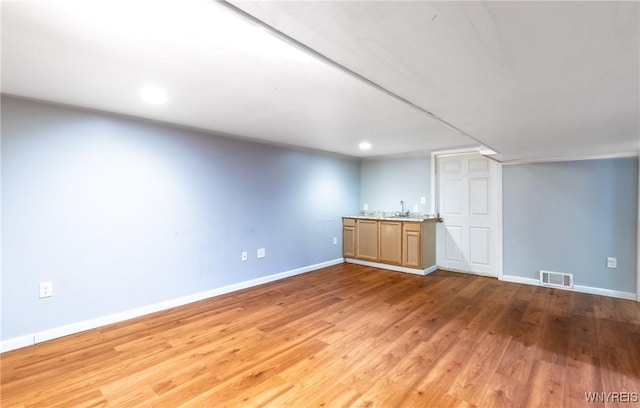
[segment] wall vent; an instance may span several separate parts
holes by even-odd
[[[540,282],[542,285],[555,287],[568,288],[573,288],[573,274],[567,273],[563,273],[555,272],[540,270]]]

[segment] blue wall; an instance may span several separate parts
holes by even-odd
[[[366,202],[370,211],[400,211],[400,200],[405,202],[405,208],[413,212],[413,206],[417,204],[420,212],[426,213],[430,212],[430,176],[431,171],[430,166],[431,160],[429,154],[421,156],[412,156],[392,158],[374,158],[361,160],[361,197],[360,210]],[[426,204],[420,204],[420,197],[426,197]]]
[[[638,169],[638,158],[613,159],[503,166],[503,205],[504,275],[538,279],[540,269],[561,272],[573,273],[575,284],[632,293],[636,292]],[[606,269],[607,256],[617,257],[617,269]]]
[[[2,340],[116,313],[342,257],[341,216],[359,211],[360,164],[359,160],[221,137],[216,135],[135,120],[2,96]],[[52,280],[55,296],[38,300],[38,282]],[[256,249],[266,247],[265,259],[256,259]],[[248,262],[240,262],[243,249],[249,252]],[[333,237],[338,237],[338,245],[333,245]]]
[[[576,285],[634,293],[636,289],[637,238],[638,158],[596,160],[503,166],[503,237],[504,275],[538,280],[540,269],[573,273]],[[363,203],[369,203],[369,210],[398,211],[400,199],[412,206],[419,203],[419,196],[426,196],[428,205],[420,205],[420,211],[429,213],[430,193],[430,156],[410,156],[398,158],[383,158],[363,159],[361,165],[361,209]],[[617,257],[618,265],[616,269],[605,268],[607,256]]]
[[[0,338],[4,340],[71,324],[335,259],[341,258],[341,215],[357,213],[365,201],[371,210],[396,211],[402,199],[411,207],[424,195],[428,202],[419,211],[430,211],[430,156],[358,160],[216,136],[212,134],[2,96],[2,289],[2,332]],[[537,280],[539,269],[575,273],[575,284],[634,293],[636,285],[638,158],[503,166],[504,274]],[[38,300],[38,282],[54,281],[54,297]],[[606,256],[618,257],[618,269],[606,269]],[[256,260],[256,249],[266,247],[267,258]],[[248,262],[239,261],[243,249],[249,252]]]

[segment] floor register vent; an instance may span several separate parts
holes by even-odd
[[[542,285],[549,286],[565,288],[573,288],[573,274],[555,272],[540,270],[540,282]]]

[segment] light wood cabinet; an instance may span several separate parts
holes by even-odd
[[[343,256],[348,259],[354,259],[417,269],[429,268],[435,265],[435,220],[415,221],[383,220],[360,218],[343,218]]]
[[[378,220],[358,219],[356,222],[356,258],[364,260],[375,261],[379,261],[378,250],[378,238],[379,234],[378,227]]]
[[[356,223],[355,219],[344,218],[343,221],[343,256],[347,258],[352,258],[356,256],[356,232],[355,234],[356,227]]]
[[[379,223],[379,261],[387,263],[400,265],[402,261],[402,222],[381,220]]]
[[[422,264],[422,254],[421,247],[422,249],[421,225],[417,223],[408,224],[408,223],[403,226],[402,239],[402,245],[403,249],[402,254],[402,264],[409,267],[420,267]]]
[[[435,264],[435,222],[403,222],[402,243],[402,265],[414,268],[424,268]]]

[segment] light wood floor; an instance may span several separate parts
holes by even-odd
[[[497,281],[490,278],[440,271],[424,277],[347,264],[343,264],[302,275],[11,352],[2,354],[1,407],[161,406],[220,407],[224,406],[327,407],[539,406],[543,407],[606,406],[602,403],[586,403],[585,392],[640,392],[640,306],[636,302]],[[627,408],[638,404],[622,403]]]

